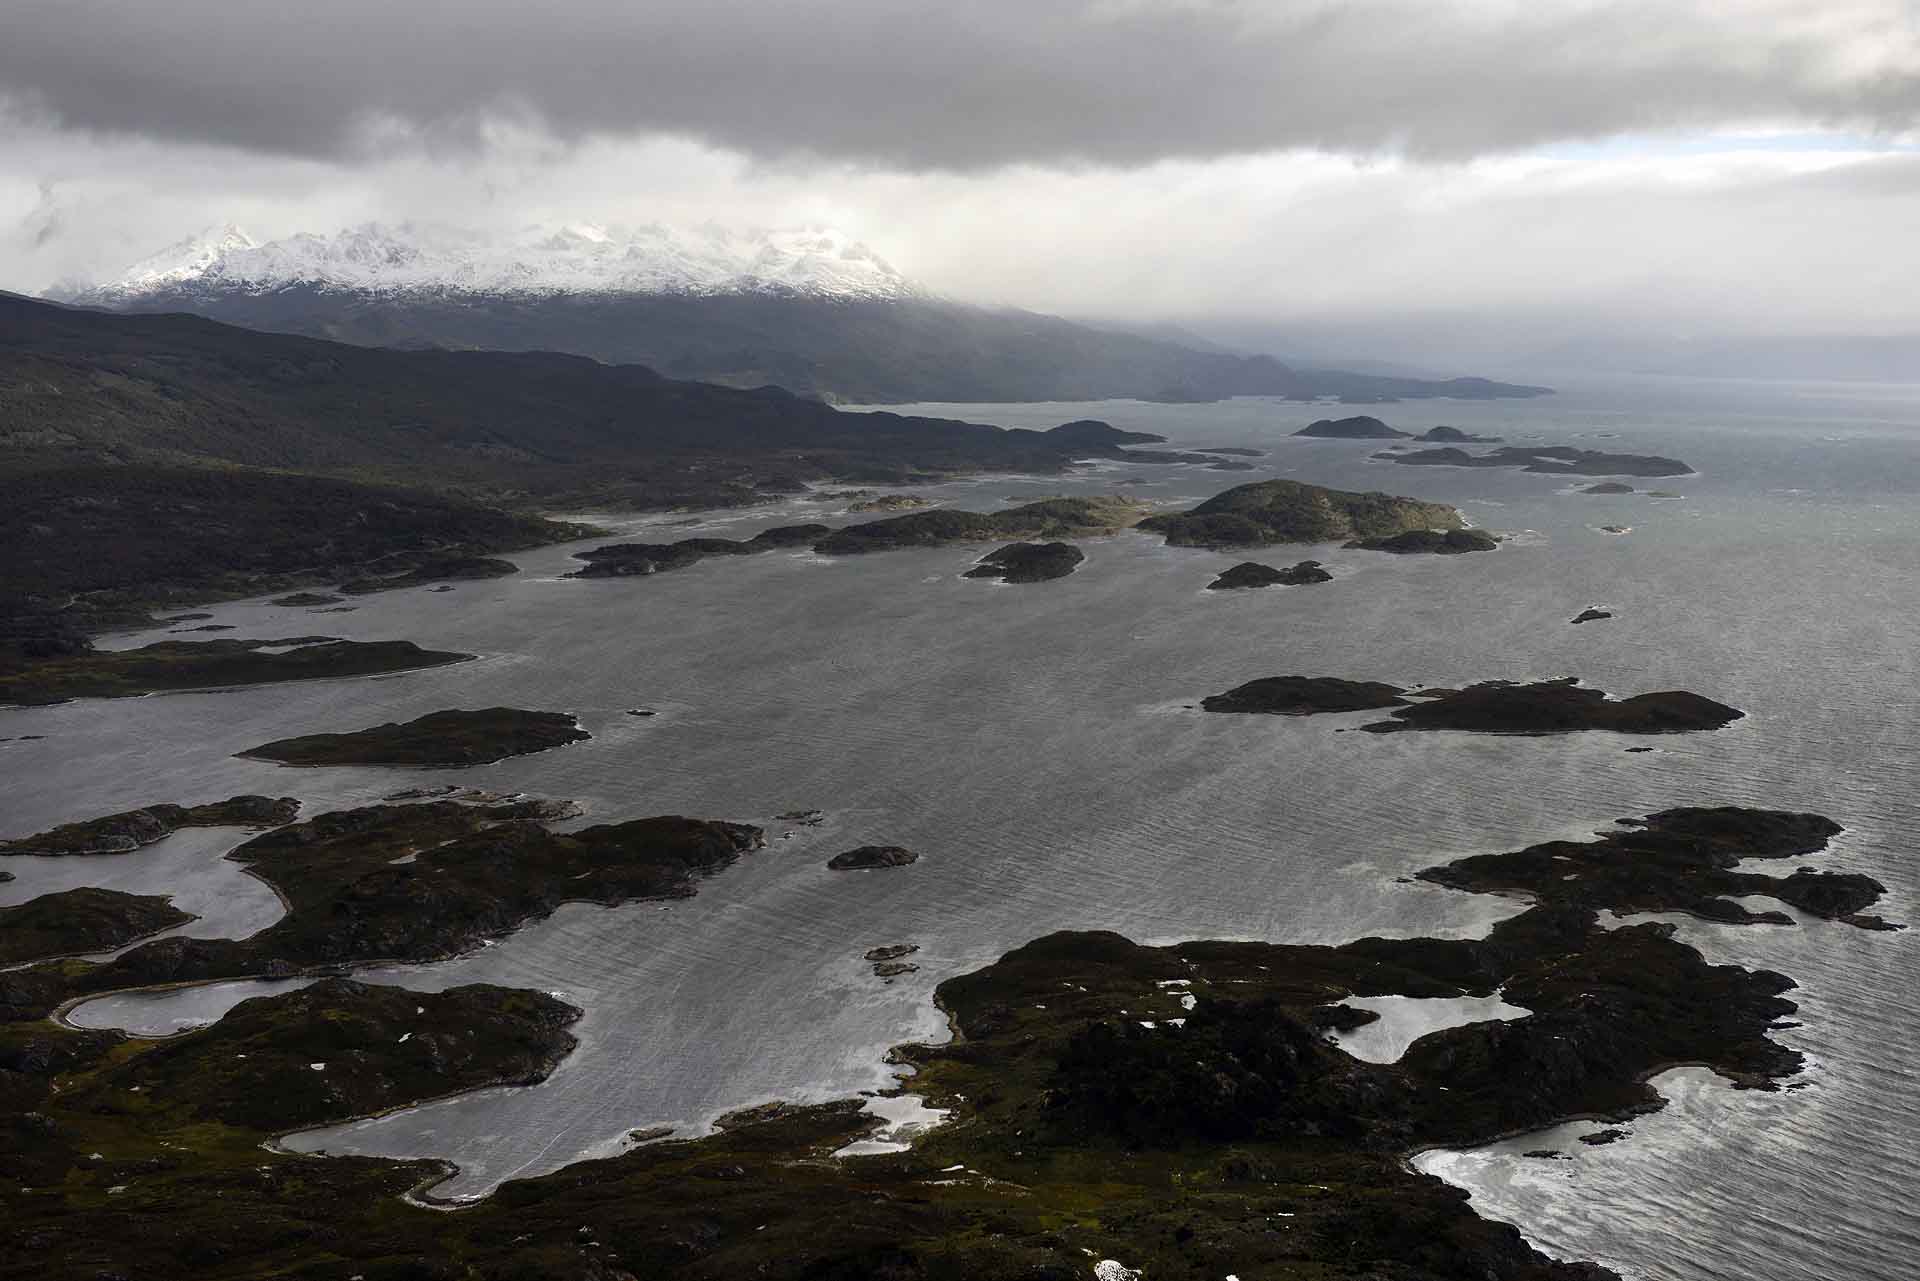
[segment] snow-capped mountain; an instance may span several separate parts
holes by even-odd
[[[525,296],[637,294],[703,296],[751,294],[874,300],[917,296],[922,292],[870,249],[826,228],[740,231],[711,225],[693,229],[654,225],[626,228],[577,223],[554,227],[533,226],[504,237],[433,224],[406,223],[397,225],[366,224],[329,235],[300,234],[262,244],[231,224],[190,238],[132,266],[116,278],[70,294],[78,300],[122,306],[150,296],[186,293],[264,294],[298,286],[366,295],[476,295]]]

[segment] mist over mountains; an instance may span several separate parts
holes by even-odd
[[[1390,399],[1443,396],[1474,399],[1547,394],[1547,389],[1472,378],[1433,379],[1331,369],[1301,370],[1277,359],[1165,336],[1108,330],[1031,311],[960,303],[919,287],[863,245],[829,229],[734,231],[719,227],[622,229],[583,224],[529,228],[501,237],[427,224],[365,225],[329,236],[305,234],[263,243],[228,225],[168,248],[104,282],[52,291],[62,300],[120,311],[188,312],[255,329],[383,347],[566,352],[613,364],[643,364],[671,377],[738,387],[776,385],[801,395],[848,403],[1048,401],[1124,398],[1179,402],[1257,395],[1372,403]]]

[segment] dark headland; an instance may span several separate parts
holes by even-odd
[[[1085,559],[1084,553],[1067,543],[1056,541],[1047,543],[1015,542],[987,553],[974,568],[962,575],[968,578],[997,580],[1006,583],[1035,583],[1061,578],[1073,573]]]
[[[1457,689],[1408,689],[1381,682],[1359,682],[1330,677],[1277,676],[1258,679],[1202,700],[1203,709],[1214,712],[1257,712],[1300,715],[1390,707],[1392,719],[1359,727],[1377,733],[1416,730],[1457,730],[1487,733],[1534,735],[1600,730],[1631,734],[1679,733],[1719,729],[1745,716],[1742,711],[1686,691],[1646,693],[1618,700],[1608,698],[1603,691],[1578,685],[1573,679],[1527,683],[1492,681]]]
[[[1243,562],[1222,572],[1206,586],[1210,590],[1250,589],[1274,586],[1293,586],[1308,585],[1332,581],[1334,576],[1317,561],[1305,560],[1283,569],[1254,562]]]
[[[292,765],[398,765],[471,766],[546,750],[590,738],[570,714],[497,707],[484,709],[439,711],[404,723],[388,723],[355,732],[314,734],[274,741],[236,754]]]

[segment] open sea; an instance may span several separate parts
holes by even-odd
[[[945,1035],[932,987],[1053,929],[1105,927],[1149,943],[1215,937],[1335,943],[1368,934],[1476,936],[1518,905],[1399,879],[1440,861],[1598,831],[1616,819],[1689,803],[1814,809],[1848,829],[1816,863],[1881,878],[1890,919],[1914,920],[1920,801],[1920,386],[1643,380],[1564,385],[1547,400],[1338,409],[1248,398],[1220,404],[919,405],[905,410],[1041,429],[1084,416],[1169,436],[1171,446],[1261,448],[1250,473],[1105,463],[1067,478],[988,476],[916,490],[982,511],[1054,493],[1127,493],[1175,506],[1269,476],[1446,501],[1508,540],[1497,553],[1409,558],[1320,546],[1237,553],[1168,548],[1144,533],[1090,541],[1079,572],[1051,583],[1007,587],[959,577],[983,548],[955,547],[830,560],[805,551],[713,560],[649,579],[564,581],[575,545],[522,554],[514,578],[358,597],[354,613],[317,614],[250,601],[207,607],[235,638],[323,633],[477,652],[480,661],[407,675],[0,711],[0,757],[0,836],[160,801],[196,803],[244,792],[299,795],[309,814],[443,782],[579,800],[587,824],[669,812],[762,823],[772,840],[683,903],[574,907],[460,959],[362,976],[427,991],[479,980],[548,990],[584,1008],[577,1051],[541,1086],[481,1093],[288,1139],[297,1150],[447,1158],[460,1172],[437,1192],[462,1198],[623,1145],[636,1127],[701,1132],[717,1114],[770,1099],[821,1100],[893,1085],[887,1046]],[[1920,939],[1823,923],[1725,928],[1684,919],[1680,934],[1714,960],[1775,968],[1799,981],[1800,1026],[1776,1035],[1810,1060],[1792,1090],[1742,1093],[1697,1068],[1658,1078],[1671,1105],[1605,1148],[1567,1142],[1595,1124],[1417,1160],[1550,1253],[1665,1281],[1911,1278],[1920,1257]],[[1207,716],[1189,705],[1250,678],[1279,673],[1434,684],[1574,675],[1615,694],[1685,687],[1750,713],[1726,731],[1648,740],[1340,733],[1370,717]],[[287,769],[232,754],[272,739],[493,704],[576,713],[592,741],[472,770]],[[174,896],[198,936],[246,935],[279,916],[276,896],[221,857],[240,833],[191,830],[129,857],[1,860],[0,905],[83,883]],[[1628,483],[1684,497],[1581,495],[1584,479],[1370,462],[1379,443],[1290,439],[1311,418],[1362,412],[1416,433],[1441,422],[1522,442],[1679,456],[1697,475]],[[739,513],[595,517],[627,538],[742,537],[772,525],[841,518],[839,506],[798,500]],[[266,984],[92,1001],[76,1020],[158,1033],[210,1018]],[[1337,575],[1324,586],[1206,592],[1213,575],[1244,558],[1282,565],[1310,556]],[[905,844],[922,855],[910,869],[853,875],[826,872],[829,855],[865,843]],[[890,943],[917,943],[920,972],[884,983],[860,954]],[[821,808],[824,824],[794,829],[775,814]],[[1596,604],[1615,618],[1569,626]],[[1572,1160],[1523,1160],[1544,1145]]]

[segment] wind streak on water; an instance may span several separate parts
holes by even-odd
[[[1385,416],[1414,431],[1439,421],[1510,437],[1616,431],[1606,448],[1678,455],[1698,466],[1681,502],[1565,494],[1563,478],[1369,463],[1369,444],[1285,440],[1314,410],[1252,400],[1213,406],[1034,406],[968,410],[974,419],[1041,427],[1082,415],[1169,434],[1177,445],[1237,444],[1270,450],[1253,474],[1129,468],[1173,480],[1141,492],[1203,492],[1273,475],[1457,502],[1482,526],[1536,531],[1496,554],[1403,559],[1331,548],[1284,548],[1252,559],[1326,561],[1335,583],[1234,594],[1201,589],[1243,554],[1171,549],[1137,534],[1090,543],[1082,570],[1058,582],[994,591],[956,578],[977,548],[900,552],[836,562],[780,554],[712,561],[650,580],[565,582],[566,549],[527,555],[516,578],[360,599],[358,612],[313,619],[254,603],[219,608],[242,636],[324,631],[480,651],[483,662],[398,678],[15,712],[16,731],[53,737],[6,748],[14,782],[0,826],[18,832],[144,802],[291,790],[318,809],[449,776],[402,770],[283,771],[228,754],[271,738],[496,703],[578,712],[594,742],[461,773],[463,784],[585,799],[591,822],[668,811],[760,821],[797,806],[827,809],[828,824],[774,843],[674,906],[572,907],[468,958],[366,976],[423,988],[486,980],[552,990],[585,1008],[579,1049],[544,1086],[474,1096],[297,1140],[330,1151],[449,1157],[463,1169],[448,1191],[465,1196],[615,1144],[628,1129],[666,1122],[697,1130],[719,1111],[772,1098],[826,1098],[893,1083],[879,1056],[889,1043],[941,1034],[932,985],[1054,928],[1110,928],[1147,941],[1236,936],[1333,943],[1366,934],[1476,934],[1518,905],[1397,879],[1458,855],[1589,833],[1614,819],[1686,802],[1818,809],[1850,828],[1825,861],[1889,881],[1895,920],[1912,916],[1902,835],[1914,829],[1920,754],[1902,696],[1920,674],[1912,648],[1885,642],[1920,620],[1920,498],[1913,493],[1914,402],[1846,402],[1830,391],[1779,406],[1671,387],[1700,401],[1685,411],[1571,394],[1545,404],[1400,406]],[[1803,981],[1806,1027],[1782,1035],[1821,1059],[1807,1089],[1768,1097],[1707,1086],[1624,1142],[1537,1167],[1524,1183],[1473,1185],[1481,1209],[1515,1219],[1550,1249],[1667,1277],[1906,1277],[1917,1212],[1895,1187],[1914,1164],[1920,1081],[1881,1051],[1915,1037],[1911,940],[1827,926],[1700,931],[1729,958],[1756,958]],[[1576,674],[1617,693],[1688,687],[1753,712],[1728,731],[1646,744],[1600,735],[1539,739],[1337,733],[1367,719],[1206,716],[1184,705],[1254,676],[1289,673],[1428,683]],[[941,488],[973,507],[1063,490],[1110,492],[1113,475],[1071,481],[995,479]],[[913,868],[855,875],[824,871],[829,854],[878,840],[919,850]],[[920,943],[921,972],[883,985],[859,953],[892,942]],[[711,534],[807,520],[819,510],[797,502],[782,511],[715,517]],[[1566,620],[1598,600],[1617,617],[1576,628]]]

